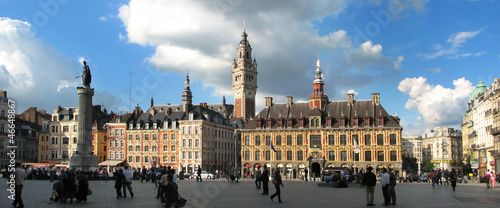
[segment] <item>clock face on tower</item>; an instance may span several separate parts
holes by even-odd
[[[253,98],[255,94],[253,91],[254,90],[249,89],[249,91],[248,89],[246,94],[249,98]]]

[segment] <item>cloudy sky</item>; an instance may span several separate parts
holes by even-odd
[[[82,61],[86,60],[92,71],[92,86],[96,91],[93,104],[101,104],[110,111],[125,113],[137,105],[145,109],[149,107],[151,96],[156,104],[179,104],[187,71],[191,78],[194,103],[221,103],[223,95],[232,104],[231,66],[243,29],[247,32],[258,66],[257,112],[264,106],[264,97],[271,96],[277,104],[285,101],[287,96],[293,96],[296,101],[307,100],[312,91],[316,61],[320,59],[327,94],[331,100],[346,100],[348,91],[354,92],[358,100],[371,99],[371,93],[380,93],[381,103],[389,113],[400,116],[405,135],[419,135],[428,130],[443,126],[460,128],[468,99],[478,81],[483,81],[489,86],[499,74],[500,50],[499,4],[495,1],[419,1],[415,0],[327,1],[245,1],[241,0],[175,1],[144,0],[138,1],[0,0],[0,88],[8,91],[8,96],[16,101],[18,114],[32,106],[52,112],[57,106],[74,107],[78,106],[76,88],[81,82]]]

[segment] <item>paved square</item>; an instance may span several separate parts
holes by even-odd
[[[283,203],[271,202],[268,196],[260,195],[263,190],[257,190],[253,181],[242,180],[238,183],[229,183],[224,180],[204,180],[201,184],[191,180],[178,180],[180,194],[188,200],[186,207],[320,207],[366,207],[364,188],[340,188],[318,187],[317,182],[283,181],[285,187],[281,189]],[[488,190],[484,184],[458,184],[456,193],[452,191],[451,186],[437,186],[433,189],[430,183],[414,183],[412,184],[400,184],[396,185],[397,197],[397,205],[390,207],[500,207],[500,189]],[[153,183],[141,183],[137,181],[133,181],[134,198],[115,199],[114,181],[90,181],[90,187],[94,194],[89,196],[87,204],[67,204],[53,203],[49,200],[53,183],[46,180],[27,180],[23,192],[25,207],[35,207],[39,208],[54,207],[160,207],[160,200],[156,198],[156,189]],[[380,207],[384,203],[380,184],[377,184],[375,191],[375,204]],[[1,193],[0,207],[11,207],[12,201],[7,198],[8,193],[5,188]],[[0,182],[6,185],[7,179],[1,178]],[[274,193],[275,189],[271,185],[270,194]]]

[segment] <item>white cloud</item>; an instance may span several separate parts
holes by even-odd
[[[268,94],[297,95],[305,97],[309,94],[314,74],[316,59],[326,53],[335,53],[334,60],[321,65],[325,78],[345,69],[352,69],[357,72],[344,77],[335,75],[330,79],[342,79],[350,83],[348,87],[364,84],[374,79],[374,74],[400,67],[403,57],[395,59],[382,54],[382,45],[368,41],[358,46],[353,44],[349,35],[345,30],[340,29],[323,36],[319,36],[317,28],[311,23],[341,13],[347,5],[342,0],[334,1],[234,1],[139,1],[133,0],[128,4],[120,7],[118,16],[124,24],[126,31],[126,39],[131,43],[155,47],[155,53],[145,59],[159,70],[184,74],[188,68],[192,78],[202,80],[205,87],[212,87],[216,96],[232,94],[230,73],[232,60],[237,56],[236,47],[240,40],[243,27],[242,21],[245,21],[248,38],[253,49],[252,53],[258,64],[258,76],[259,88],[257,96]],[[335,92],[335,80],[331,80],[328,84]],[[359,79],[359,75],[365,78],[365,82],[353,81]],[[275,88],[276,85],[290,86],[285,88]],[[296,84],[289,85],[290,80],[297,80]],[[371,69],[372,74],[363,72]],[[217,76],[204,76],[209,73]]]
[[[84,57],[82,56],[78,58],[78,62],[83,66],[83,62],[85,61],[89,61]]]
[[[448,47],[444,47],[440,44],[436,44],[434,48],[436,50],[435,52],[420,54],[418,55],[424,57],[428,59],[433,59],[437,58],[441,56],[447,56],[451,58],[456,58],[472,56],[476,57],[482,55],[486,53],[485,51],[481,52],[473,53],[461,52],[460,50],[467,41],[467,40],[472,38],[478,35],[482,30],[476,30],[478,31],[462,32],[454,33],[448,38],[447,42],[449,45]]]
[[[404,58],[403,56],[399,56],[397,59],[393,60],[393,65],[395,69],[399,69],[401,63],[404,59]]]
[[[459,112],[465,112],[469,96],[475,88],[472,83],[464,78],[461,78],[453,81],[454,89],[444,87],[440,85],[432,85],[427,83],[427,79],[423,77],[417,78],[406,78],[399,83],[398,90],[410,96],[405,105],[406,109],[418,112],[423,121],[422,125],[418,128],[421,128],[422,132],[426,129],[432,129],[443,126],[457,126],[461,125],[463,114]]]
[[[21,112],[32,106],[44,109],[50,112],[59,105],[66,106],[78,106],[78,98],[75,87],[81,83],[81,79],[75,79],[75,77],[81,74],[75,61],[64,56],[58,51],[51,46],[36,38],[34,33],[30,29],[30,24],[23,21],[0,17],[0,87],[4,90],[8,90],[8,97],[16,101],[16,110]]]

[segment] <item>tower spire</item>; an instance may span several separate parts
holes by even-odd
[[[189,74],[187,71],[185,82],[185,87],[182,96],[182,107],[184,112],[188,113],[192,104],[192,93],[190,90],[190,83]]]

